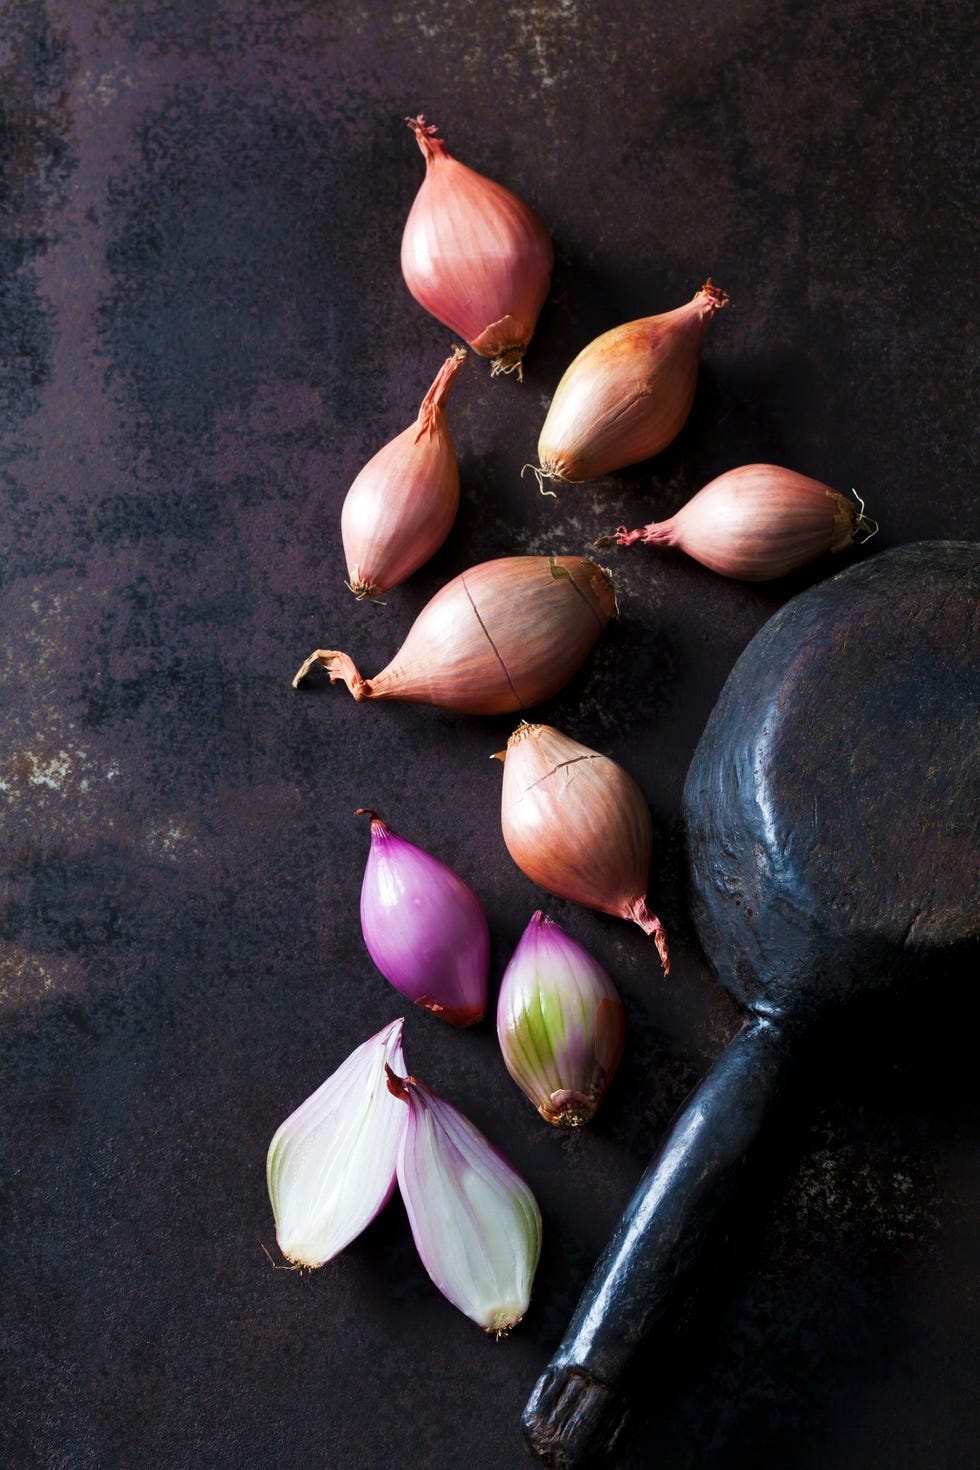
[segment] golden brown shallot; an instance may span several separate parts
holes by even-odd
[[[633,778],[615,762],[549,726],[523,722],[511,736],[505,752],[501,812],[504,841],[513,860],[541,888],[585,906],[634,921],[655,940],[665,973],[669,971],[668,943],[661,922],[647,907],[646,892],[653,847],[652,821],[647,803]]]
[[[539,438],[537,476],[540,487],[545,478],[559,483],[580,482],[634,464],[661,451],[675,438],[689,414],[696,388],[700,342],[705,330],[716,311],[730,304],[728,295],[708,280],[690,302],[668,313],[626,323],[598,336],[577,355],[559,382]]]
[[[364,680],[347,654],[331,650],[317,650],[305,661],[292,682],[296,686],[316,663],[327,669],[332,683],[342,678],[356,700],[394,699],[427,704],[467,714],[490,714],[523,711],[556,693],[577,671],[617,608],[609,573],[581,557],[518,556],[483,562],[459,575],[437,593],[418,616],[398,653],[376,677]]]

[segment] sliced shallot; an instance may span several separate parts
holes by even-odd
[[[275,1218],[279,1246],[286,1258],[297,1266],[318,1267],[343,1250],[375,1217],[394,1191],[396,1158],[405,1122],[403,1110],[396,1106],[386,1085],[386,1067],[403,1070],[402,1019],[397,1019],[355,1049],[328,1079],[280,1125],[273,1138],[267,1156],[267,1184]]]
[[[506,1159],[464,1115],[413,1077],[402,1076],[389,1066],[388,1086],[407,1111],[406,1127],[401,1137],[397,1165],[398,1183],[420,1258],[438,1290],[458,1309],[488,1332],[502,1336],[526,1314],[541,1247],[541,1215],[532,1192]]]

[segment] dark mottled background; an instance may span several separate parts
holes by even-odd
[[[382,667],[433,590],[472,562],[509,552],[584,551],[598,531],[667,515],[707,479],[740,461],[775,460],[864,496],[882,528],[874,548],[926,537],[977,537],[972,8],[868,0],[603,3],[351,0],[3,0],[0,4],[0,801],[0,1007],[2,1011],[2,1463],[12,1470],[304,1470],[308,1467],[512,1470],[526,1463],[518,1417],[611,1227],[673,1111],[734,1028],[687,919],[678,799],[696,738],[733,659],[773,609],[827,568],[764,589],[728,584],[676,556],[612,551],[623,616],[544,718],[627,764],[651,801],[658,839],[651,893],[673,936],[674,972],[663,980],[640,931],[548,899],[546,909],[603,959],[623,988],[631,1035],[622,1073],[594,1127],[578,1137],[549,1132],[505,1076],[490,1025],[457,1036],[420,1012],[406,1017],[408,1065],[471,1115],[525,1172],[544,1210],[545,1245],[532,1311],[510,1340],[494,1344],[439,1297],[418,1263],[398,1200],[342,1257],[314,1275],[273,1272],[264,1157],[274,1127],[360,1041],[404,1009],[364,955],[356,909],[367,834],[351,813],[366,804],[459,869],[486,902],[496,980],[540,895],[509,862],[498,832],[499,750],[514,722],[464,719],[413,706],[359,706],[320,679],[294,694],[293,668],[317,644],[347,648],[367,674]],[[955,1470],[976,1464],[978,1138],[974,1056],[959,985],[940,971],[924,987],[840,1019],[814,1042],[743,1209],[702,1269],[697,1293],[641,1359],[623,1470]],[[397,251],[423,165],[402,117],[424,109],[462,159],[533,201],[555,235],[556,276],[520,386],[470,362],[450,403],[465,492],[457,529],[434,561],[381,608],[356,605],[344,588],[338,508],[360,464],[409,422],[450,341],[403,288]],[[654,462],[549,500],[519,477],[562,367],[600,329],[682,303],[710,273],[735,301],[708,332],[696,408],[677,442]]]

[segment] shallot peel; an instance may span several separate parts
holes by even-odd
[[[276,1223],[278,1243],[285,1257],[296,1266],[312,1268],[324,1264],[351,1242],[375,1217],[394,1191],[397,1157],[405,1116],[386,1086],[386,1066],[403,1070],[402,1019],[397,1019],[354,1050],[329,1078],[281,1124],[271,1141],[267,1159],[267,1183]]]
[[[513,713],[534,706],[559,691],[578,669],[617,608],[610,575],[594,563],[577,557],[518,556],[487,561],[469,569],[442,588],[423,609],[393,660],[373,679],[363,679],[348,654],[331,650],[316,650],[302,665],[293,680],[294,688],[317,663],[329,673],[331,681],[343,680],[356,700],[393,699],[427,704],[467,714]]]
[[[577,355],[559,382],[538,441],[539,466],[533,468],[540,487],[545,479],[559,483],[580,482],[636,463],[661,451],[675,438],[689,415],[695,394],[700,344],[704,331],[716,312],[730,304],[728,295],[708,281],[687,304],[667,313],[626,323],[597,337]]]
[[[481,356],[492,359],[492,374],[522,372],[521,364],[549,287],[554,253],[547,230],[538,216],[513,193],[457,161],[422,115],[407,119],[426,161],[425,175],[405,225],[401,248],[402,274],[411,293],[427,311],[461,337]]]
[[[488,924],[476,894],[452,869],[432,855],[395,834],[375,812],[360,808],[356,814],[371,816],[371,844],[361,889],[360,913],[363,936],[372,960],[388,981],[408,999],[458,1028],[480,1020],[486,1011],[490,948]]]
[[[539,910],[533,915],[504,974],[499,995],[497,1013],[498,1040],[507,1071],[547,1122],[560,1127],[580,1127],[592,1118],[620,1062],[625,1042],[625,1011],[611,978],[583,947]]]
[[[751,464],[728,471],[707,484],[671,518],[630,531],[621,526],[613,537],[601,538],[601,542],[613,539],[624,547],[638,542],[677,548],[719,574],[748,581],[761,581],[784,576],[826,553],[843,551],[860,534],[865,541],[877,531],[877,524],[865,515],[863,504],[855,505],[827,485],[784,468],[766,464]]]
[[[415,423],[378,451],[356,476],[343,503],[341,527],[350,588],[358,598],[375,598],[407,579],[435,553],[448,535],[458,510],[460,490],[458,465],[444,409],[453,382],[466,356],[465,348],[454,348],[423,400]]]
[[[669,971],[668,943],[661,921],[647,907],[646,891],[653,847],[652,818],[642,793],[633,778],[615,762],[549,726],[521,722],[501,756],[504,761],[501,812],[504,841],[513,860],[532,881],[553,894],[606,913],[634,921],[655,940],[665,974]]]
[[[464,1115],[413,1077],[402,1076],[389,1066],[387,1083],[392,1093],[409,1112],[396,1159],[398,1183],[419,1255],[433,1283],[452,1304],[488,1332],[501,1337],[526,1314],[541,1247],[542,1217],[532,1192],[510,1164]]]

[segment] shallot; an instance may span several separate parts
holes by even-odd
[[[360,904],[361,927],[368,951],[379,970],[402,995],[456,1027],[463,1027],[481,1019],[486,1010],[490,947],[487,921],[476,894],[452,869],[432,855],[395,834],[375,812],[360,808],[356,814],[371,816],[371,844],[363,879]]]
[[[397,1156],[397,1178],[418,1253],[432,1281],[451,1303],[490,1334],[503,1335],[526,1314],[541,1247],[542,1222],[537,1202],[525,1182],[485,1136],[460,1112],[413,1077],[402,1076],[388,1066],[388,1087],[408,1110]]]
[[[560,379],[537,443],[539,464],[534,470],[539,481],[580,482],[636,463],[661,451],[675,438],[689,415],[695,394],[700,343],[705,330],[716,311],[730,304],[728,295],[708,281],[687,304],[667,313],[626,323],[597,337],[580,352]]]
[[[405,1119],[386,1086],[385,1066],[403,1070],[402,1023],[400,1017],[356,1048],[326,1081],[280,1125],[273,1138],[267,1156],[267,1184],[275,1218],[279,1246],[287,1260],[301,1267],[318,1267],[336,1255],[374,1219],[394,1191],[397,1154]]]
[[[638,542],[678,548],[719,574],[748,581],[761,581],[784,576],[827,552],[839,552],[848,547],[859,532],[866,541],[878,528],[864,513],[863,503],[856,506],[825,484],[779,466],[753,464],[732,469],[708,483],[672,517],[631,531],[621,526],[613,537],[603,537],[597,544],[612,540],[625,547]]]
[[[646,891],[653,846],[652,818],[642,793],[633,778],[615,762],[549,726],[522,722],[499,757],[504,760],[501,812],[504,841],[513,860],[532,881],[553,894],[597,910],[632,920],[655,939],[665,974],[669,969],[668,943],[661,922],[647,907]]]
[[[401,247],[402,274],[411,293],[427,311],[466,341],[478,355],[492,359],[492,374],[516,372],[521,377],[521,363],[549,288],[553,259],[550,237],[540,218],[513,193],[456,160],[422,115],[407,119],[426,161],[425,175],[406,222]]]
[[[453,381],[467,355],[464,348],[455,348],[441,369],[421,404],[416,422],[379,450],[357,475],[346,496],[341,514],[341,528],[350,588],[358,598],[375,598],[408,578],[436,552],[450,531],[459,506],[460,480],[457,461],[444,410]]]
[[[539,703],[560,690],[577,671],[617,608],[609,574],[592,562],[576,557],[519,556],[483,562],[463,573],[440,590],[420,613],[397,654],[375,678],[364,679],[347,653],[318,649],[305,661],[293,679],[294,688],[317,663],[329,673],[331,682],[343,680],[356,700],[394,699],[427,704],[467,714],[517,712]]]
[[[497,1036],[507,1070],[546,1121],[557,1126],[578,1127],[591,1120],[621,1060],[625,1037],[625,1011],[612,980],[587,950],[539,910],[533,915],[504,974],[498,999]]]

